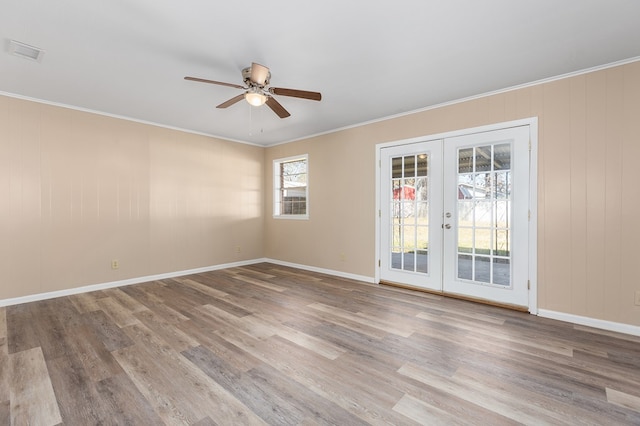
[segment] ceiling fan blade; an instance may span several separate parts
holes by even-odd
[[[306,91],[293,89],[281,88],[273,88],[273,87],[269,89],[269,92],[278,95],[285,96],[294,97],[312,100],[319,101],[321,100],[321,93],[317,92]]]
[[[290,116],[290,113],[276,100],[272,97],[268,97],[267,102],[266,100],[266,105],[270,108],[281,118],[286,118]]]
[[[255,83],[261,86],[264,86],[267,79],[269,75],[269,68],[262,65],[256,63],[252,63],[251,70],[250,80]]]
[[[243,99],[245,95],[243,93],[222,103],[215,108],[226,108],[238,102]]]
[[[183,78],[186,80],[200,82],[213,84],[226,86],[241,89],[245,89],[245,87],[240,85],[229,83],[222,82],[211,80],[187,76]]]

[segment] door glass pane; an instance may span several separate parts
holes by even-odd
[[[404,170],[403,170],[405,178],[406,177],[413,177],[416,175],[415,172],[415,155],[410,155],[412,156],[405,156],[404,159],[404,166],[403,164]]]
[[[474,210],[474,201],[458,201],[458,226],[473,226]]]
[[[390,264],[393,269],[402,269],[402,256],[401,249],[398,247],[392,247],[391,252],[391,260]]]
[[[406,271],[415,271],[415,253],[414,251],[411,251],[404,253],[403,258],[403,269]]]
[[[420,177],[424,177],[428,176],[428,155],[426,154],[419,154],[417,157],[417,169],[416,176]]]
[[[489,255],[492,246],[491,241],[491,230],[487,229],[483,229],[475,228],[474,250],[476,254]]]
[[[469,227],[458,227],[458,253],[473,253],[473,228]]]
[[[510,256],[509,239],[509,231],[505,230],[495,230],[494,246],[494,250],[493,254],[496,256],[503,256],[507,257]]]
[[[493,282],[500,285],[509,286],[511,273],[510,268],[510,260],[507,258],[493,258]]]
[[[509,170],[504,172],[499,172],[495,173],[494,184],[494,188],[495,198],[500,199],[506,199],[510,197],[511,188],[510,175]]]
[[[401,225],[395,221],[396,223],[392,224],[391,235],[392,235],[391,242],[392,247],[401,247],[402,243],[401,238]]]
[[[416,272],[427,273],[428,271],[428,260],[427,251],[425,250],[418,250],[416,253]]]
[[[487,146],[479,146],[474,148],[474,157],[475,163],[474,170],[475,172],[490,171],[492,170],[491,155],[492,157],[492,146],[491,145]]]
[[[511,170],[511,143],[505,143],[503,144],[498,144],[494,145],[494,170]]]
[[[491,265],[489,257],[479,256],[474,256],[474,281],[486,283],[491,283]]]
[[[458,237],[457,278],[466,280],[503,286],[511,286],[510,256],[511,238],[510,220],[511,210],[511,143],[501,143],[458,149],[458,201],[457,205]]]
[[[464,149],[460,149],[458,152],[458,173],[461,174],[468,173],[472,173],[474,169],[473,166],[473,148],[468,148]]]
[[[490,198],[491,177],[491,173],[480,173],[478,174],[474,174],[474,192],[473,196],[477,199],[483,199]]]
[[[391,205],[391,220],[392,224],[396,225],[399,224],[399,218],[401,215],[402,208],[402,204],[398,202],[392,202]]]
[[[391,160],[392,166],[391,164],[392,171],[391,175],[393,179],[397,179],[402,177],[402,157],[396,157]]]
[[[491,228],[493,223],[493,202],[490,200],[482,200],[474,203],[475,212],[474,216],[475,220],[474,225],[477,227]]]
[[[426,226],[419,226],[415,229],[417,230],[416,235],[416,249],[419,250],[428,250],[428,232],[429,228]]]
[[[428,189],[429,185],[428,169],[429,161],[429,154],[417,154],[391,158],[392,178],[392,199],[390,207],[392,219],[391,241],[392,251],[391,268],[415,272],[428,273],[428,243],[429,223],[428,219],[429,207]]]
[[[404,199],[412,201],[415,200],[415,194],[416,180],[414,177],[404,178],[404,189],[405,187],[404,195]]]
[[[408,225],[403,227],[403,236],[404,240],[403,247],[409,251],[415,250],[416,246],[415,247],[416,241],[416,234],[415,236],[416,227]]]
[[[420,202],[423,201],[428,201],[428,187],[427,182],[428,184],[427,178],[418,178],[415,183],[415,197],[416,201]]]
[[[416,208],[416,215],[418,219],[418,224],[421,225],[428,225],[429,205],[425,202],[420,202],[422,203],[417,203]]]
[[[473,272],[472,257],[471,255],[458,254],[458,259],[457,263],[458,265],[457,274],[457,278],[467,280],[472,280],[473,276]]]
[[[395,200],[400,200],[401,198],[402,179],[393,179],[392,182],[391,186],[392,190],[392,199]]]
[[[498,228],[507,228],[510,226],[510,222],[509,218],[511,209],[510,208],[510,201],[495,201],[495,226]]]

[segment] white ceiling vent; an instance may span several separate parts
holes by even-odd
[[[41,62],[44,52],[42,49],[19,42],[14,40],[9,40],[9,53],[16,56],[35,61]]]

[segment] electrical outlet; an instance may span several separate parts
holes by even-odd
[[[343,263],[344,261],[345,263],[346,257],[344,253],[340,253],[340,259]]]
[[[241,253],[241,248],[240,246],[236,246],[236,253]]]
[[[636,291],[635,294],[635,305],[640,306],[640,291]]]
[[[119,261],[116,259],[115,259],[111,261],[111,268],[115,270],[118,269],[119,269]]]

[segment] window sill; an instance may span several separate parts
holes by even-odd
[[[309,220],[309,215],[274,215],[273,218],[278,220],[282,219],[287,220]]]

